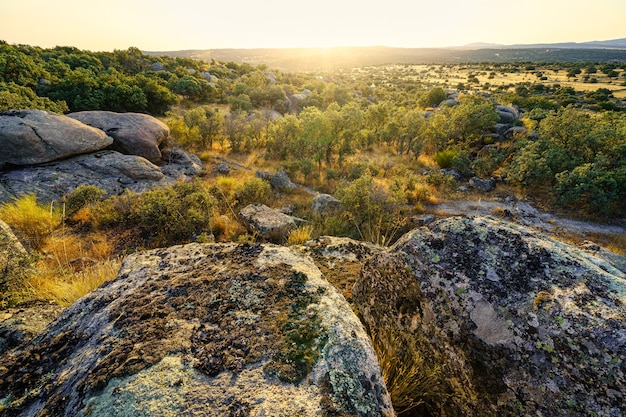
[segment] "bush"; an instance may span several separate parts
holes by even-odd
[[[65,214],[69,217],[78,212],[79,210],[88,205],[102,200],[102,198],[106,195],[106,191],[96,186],[83,184],[79,186],[71,192],[65,196],[64,200],[65,206]]]
[[[53,209],[53,206],[41,205],[37,203],[35,195],[27,195],[17,199],[12,203],[8,203],[0,206],[0,218],[9,225],[24,244],[34,250],[39,250],[50,236],[55,228],[61,224],[62,218],[58,211]]]
[[[96,223],[108,227],[123,226],[129,229],[138,229],[139,237],[150,247],[167,246],[189,242],[202,233],[210,230],[210,225],[216,211],[217,201],[214,196],[210,194],[207,186],[199,180],[192,182],[180,182],[171,186],[155,189],[139,194],[128,192],[124,195],[108,199],[95,207],[94,212]]]
[[[269,183],[259,178],[255,177],[247,180],[236,189],[235,194],[238,209],[251,204],[268,204],[273,198],[271,187]]]
[[[445,169],[449,169],[453,167],[453,160],[458,156],[459,152],[458,150],[449,149],[438,152],[434,155],[434,159],[440,168]]]

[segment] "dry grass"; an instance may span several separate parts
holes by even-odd
[[[305,225],[293,230],[289,234],[287,242],[288,245],[298,245],[303,244],[308,241],[311,240],[313,231],[313,225]]]
[[[439,383],[440,369],[436,367],[428,366],[425,361],[408,340],[403,340],[399,335],[388,329],[378,329],[377,333],[372,331],[372,342],[380,363],[383,376],[395,410],[401,415],[419,407],[427,408],[429,403],[440,402],[441,398],[445,396]]]
[[[62,215],[51,205],[42,205],[37,203],[35,195],[27,195],[17,199],[12,203],[3,204],[0,208],[0,218],[10,226],[23,243],[31,249],[36,250],[40,249],[45,243],[56,227],[60,226],[62,219]]]
[[[27,284],[34,298],[49,299],[63,306],[69,306],[84,295],[97,288],[104,283],[116,277],[122,261],[118,259],[109,259],[111,260],[100,261],[77,272],[68,269],[60,268],[48,268],[40,269],[30,277]]]

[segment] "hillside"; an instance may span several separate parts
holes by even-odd
[[[255,65],[264,64],[270,67],[285,70],[310,71],[389,64],[450,64],[486,62],[503,63],[536,62],[609,62],[626,60],[626,44],[622,42],[609,43],[604,42],[528,45],[512,45],[508,46],[479,44],[453,48],[398,48],[382,46],[362,47],[267,49],[220,49],[147,52],[144,54],[156,56],[163,55],[173,57],[190,58],[207,61],[213,60],[227,62],[247,63]]]

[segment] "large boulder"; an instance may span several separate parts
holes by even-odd
[[[172,149],[167,152],[168,157],[167,164],[158,166],[139,156],[122,154],[111,150],[106,150],[84,155],[78,156],[54,163],[46,164],[0,173],[0,182],[4,184],[5,193],[0,188],[0,202],[7,201],[14,197],[29,194],[37,195],[38,200],[43,202],[58,201],[80,185],[87,184],[96,186],[106,191],[107,196],[122,194],[126,190],[141,192],[159,186],[167,185],[179,180],[186,180],[198,175],[202,170],[201,162],[196,156],[178,149]]]
[[[496,112],[500,118],[499,123],[510,124],[515,123],[515,122],[520,116],[519,112],[516,108],[508,106],[498,105],[496,108]]]
[[[278,243],[283,243],[291,231],[298,228],[293,217],[282,213],[278,210],[272,209],[262,204],[252,204],[245,207],[240,211],[239,216],[244,223],[246,227],[250,232],[255,233],[263,240]]]
[[[125,261],[117,278],[89,294],[70,307],[36,339],[0,356],[0,400],[4,416],[54,415],[59,417],[148,416],[394,416],[391,404],[372,345],[363,327],[341,295],[326,281],[310,259],[298,255],[287,248],[272,245],[191,244],[130,255]]]
[[[18,304],[16,306],[0,310],[0,355],[21,344],[31,340],[45,329],[45,327],[58,317],[65,308],[53,302],[44,300],[33,300]]]
[[[124,154],[141,156],[152,162],[158,162],[161,158],[160,145],[166,141],[170,134],[170,130],[164,123],[149,115],[137,113],[118,113],[106,111],[84,111],[68,114],[68,117],[75,119],[85,124],[101,130],[114,139],[110,148]]]
[[[484,179],[477,177],[472,177],[469,181],[469,186],[480,191],[487,192],[494,190],[496,187],[496,180],[492,177]]]
[[[0,168],[8,164],[21,166],[45,163],[62,159],[81,154],[97,151],[105,148],[113,142],[112,138],[102,131],[88,126],[69,117],[39,110],[12,110],[10,111],[0,112],[0,150]]]
[[[412,360],[425,364],[424,373],[430,377],[430,396],[425,398],[433,415],[494,416],[541,415],[546,416],[620,416],[626,414],[626,275],[604,259],[569,245],[555,241],[525,227],[485,217],[471,218],[455,217],[433,223],[430,227],[417,229],[404,236],[386,253],[370,258],[353,290],[353,300],[367,326],[372,329],[386,329],[396,333],[409,352],[414,351]]]

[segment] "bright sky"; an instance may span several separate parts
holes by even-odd
[[[507,44],[578,42],[626,38],[626,0],[527,0],[521,1],[487,0],[389,0],[375,2],[368,0],[185,0],[0,0],[0,39],[12,44],[25,44],[47,48],[59,45],[76,47],[93,51],[110,51],[134,46],[142,50],[157,51],[190,49],[361,46],[434,47],[463,45],[476,42]]]

